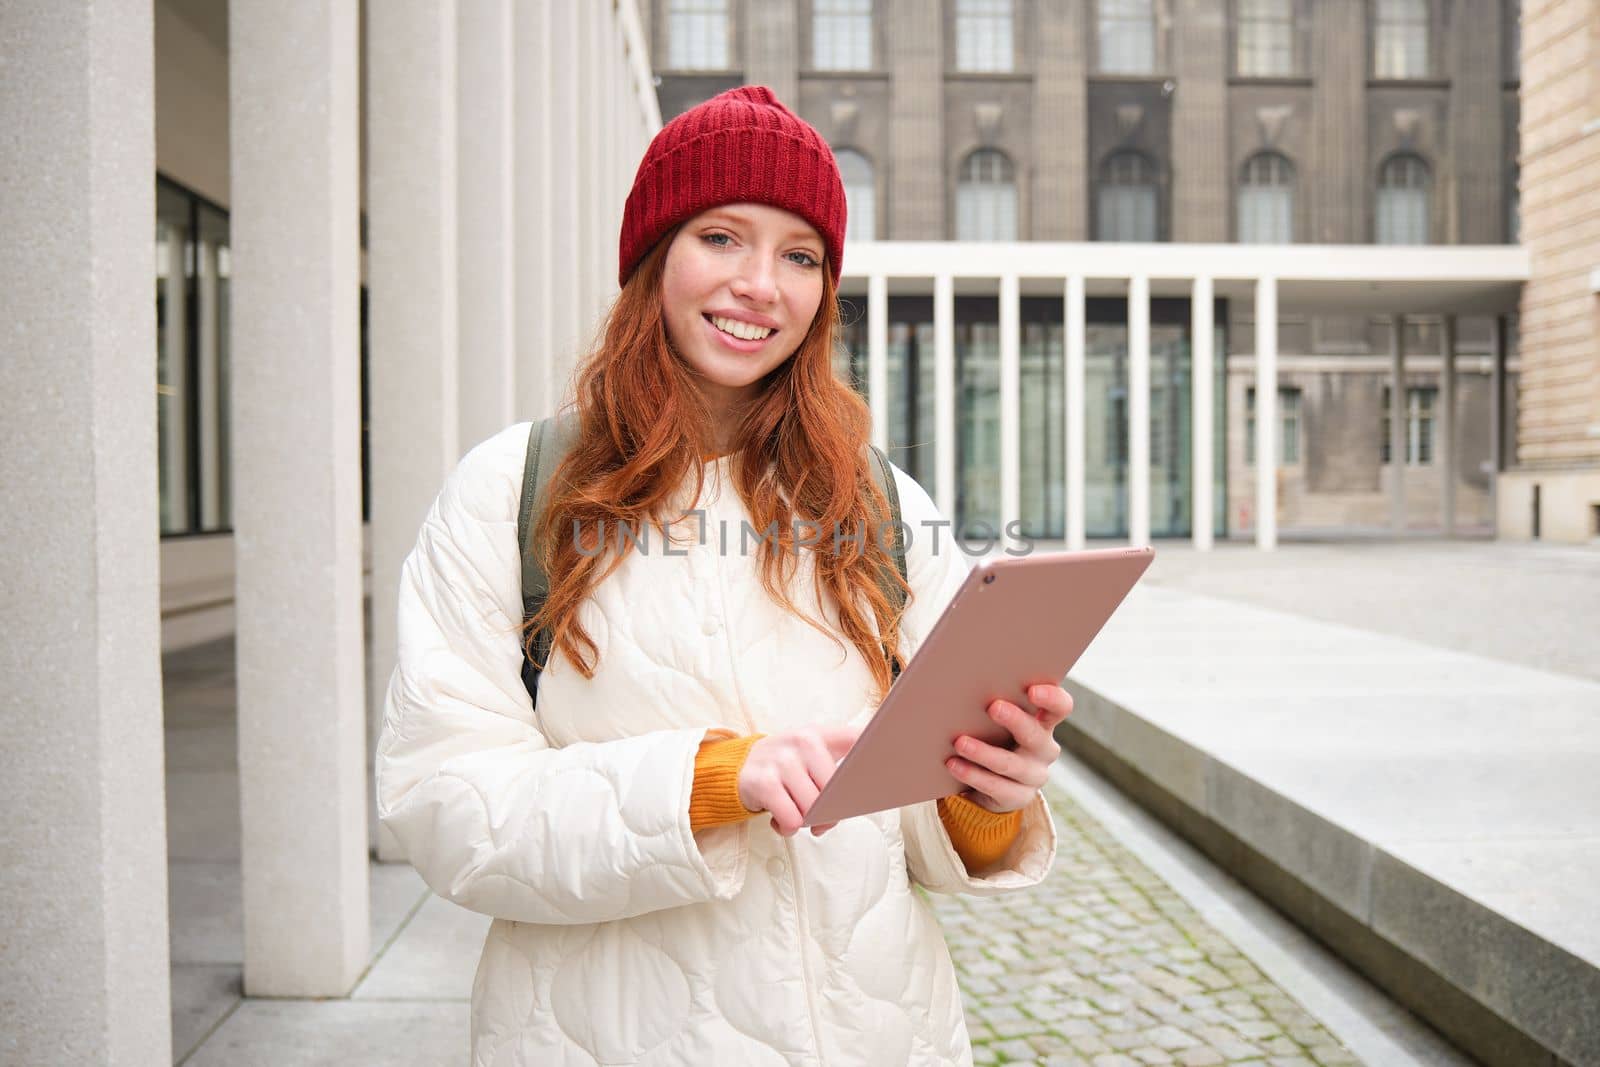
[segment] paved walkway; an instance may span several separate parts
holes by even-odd
[[[1240,1062],[1333,1067],[1360,1062],[1333,1035],[1085,812],[1053,783],[1046,789],[1061,837],[1056,869],[1050,880],[1032,892],[993,898],[931,896],[958,967],[977,1064],[1028,1063],[1106,1067],[1177,1063],[1189,1067]]]

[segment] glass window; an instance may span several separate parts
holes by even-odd
[[[1008,72],[1013,69],[1013,6],[1011,0],[958,0],[956,14],[957,69],[961,71]]]
[[[875,185],[872,165],[862,153],[852,149],[835,150],[835,156],[842,178],[847,204],[847,222],[846,241],[850,242],[875,239]]]
[[[957,240],[988,241],[1017,241],[1018,223],[1018,199],[1012,163],[1004,153],[990,149],[980,149],[970,154],[963,163],[958,184]]]
[[[673,69],[691,70],[695,69],[724,70],[730,68],[729,49],[729,21],[727,0],[669,0],[668,18],[669,52],[668,66]]]
[[[1238,193],[1238,240],[1243,243],[1289,243],[1293,241],[1294,180],[1292,166],[1281,154],[1263,151],[1251,157],[1242,168]]]
[[[1430,177],[1428,165],[1416,155],[1398,154],[1389,158],[1380,169],[1376,203],[1375,238],[1378,244],[1427,244],[1429,239],[1430,193]]]
[[[231,528],[231,489],[229,475],[229,290],[231,273],[228,216],[218,208],[166,179],[158,179],[155,227],[159,526],[162,535],[223,531]]]
[[[1430,465],[1432,461],[1433,420],[1438,391],[1436,386],[1407,387],[1406,464],[1411,465]],[[1382,404],[1380,456],[1382,464],[1392,463],[1392,452],[1390,446],[1390,420],[1392,416],[1392,389],[1386,384],[1382,391]]]
[[[1293,43],[1293,0],[1237,0],[1237,67],[1239,75],[1264,77],[1293,75],[1295,71]]]
[[[1097,239],[1108,241],[1133,241],[1148,242],[1158,240],[1158,193],[1154,168],[1143,154],[1130,151],[1119,151],[1108,157],[1103,166],[1097,195]]]
[[[1152,74],[1155,67],[1155,21],[1152,0],[1098,0],[1098,53],[1099,69],[1102,73],[1125,74]]]
[[[820,70],[867,70],[872,66],[872,0],[814,0],[812,13],[813,67]]]
[[[1376,77],[1397,79],[1426,77],[1429,72],[1429,14],[1427,0],[1375,0],[1374,55],[1374,72]]]
[[[1279,425],[1275,444],[1279,466],[1298,465],[1301,461],[1301,390],[1296,387],[1280,387],[1278,391]],[[1246,388],[1245,445],[1247,466],[1256,464],[1256,392],[1254,386]]]

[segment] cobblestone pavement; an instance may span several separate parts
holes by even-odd
[[[1032,891],[985,898],[934,895],[929,898],[943,926],[960,979],[976,1063],[1137,1067],[1144,1064],[1178,1064],[1184,1067],[1251,1062],[1282,1067],[1353,1065],[1360,1061],[1051,782],[1044,789],[1056,819],[1061,847],[1050,880]]]

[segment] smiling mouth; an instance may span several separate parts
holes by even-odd
[[[747,351],[752,351],[762,346],[779,332],[775,329],[770,329],[763,337],[747,338],[730,332],[720,326],[709,313],[702,313],[702,318],[716,331],[720,338],[733,347]]]
[[[727,318],[716,317],[708,312],[701,312],[701,318],[709,322],[716,331],[732,341],[737,341],[743,344],[761,344],[778,331],[762,326],[757,326]],[[743,333],[734,333],[735,329]]]

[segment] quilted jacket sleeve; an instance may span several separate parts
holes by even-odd
[[[466,908],[500,918],[545,924],[588,923],[735,896],[744,882],[748,832],[740,825],[693,834],[688,814],[698,744],[712,731],[700,728],[655,731],[612,741],[554,747],[538,726],[520,676],[520,575],[516,523],[528,423],[511,427],[473,449],[451,474],[428,513],[400,575],[397,666],[389,682],[375,769],[379,816],[432,891]]]
[[[908,871],[912,881],[934,892],[987,896],[1031,886],[1043,881],[1053,864],[1058,840],[1052,818],[1041,794],[1024,809],[1021,830],[1000,861],[977,873],[969,872],[956,850],[932,800],[899,809]],[[971,569],[967,557],[953,538],[951,527],[939,513],[928,494],[916,481],[896,467],[894,471],[900,498],[903,521],[908,525],[907,576],[914,596],[902,621],[901,653],[909,662]]]

